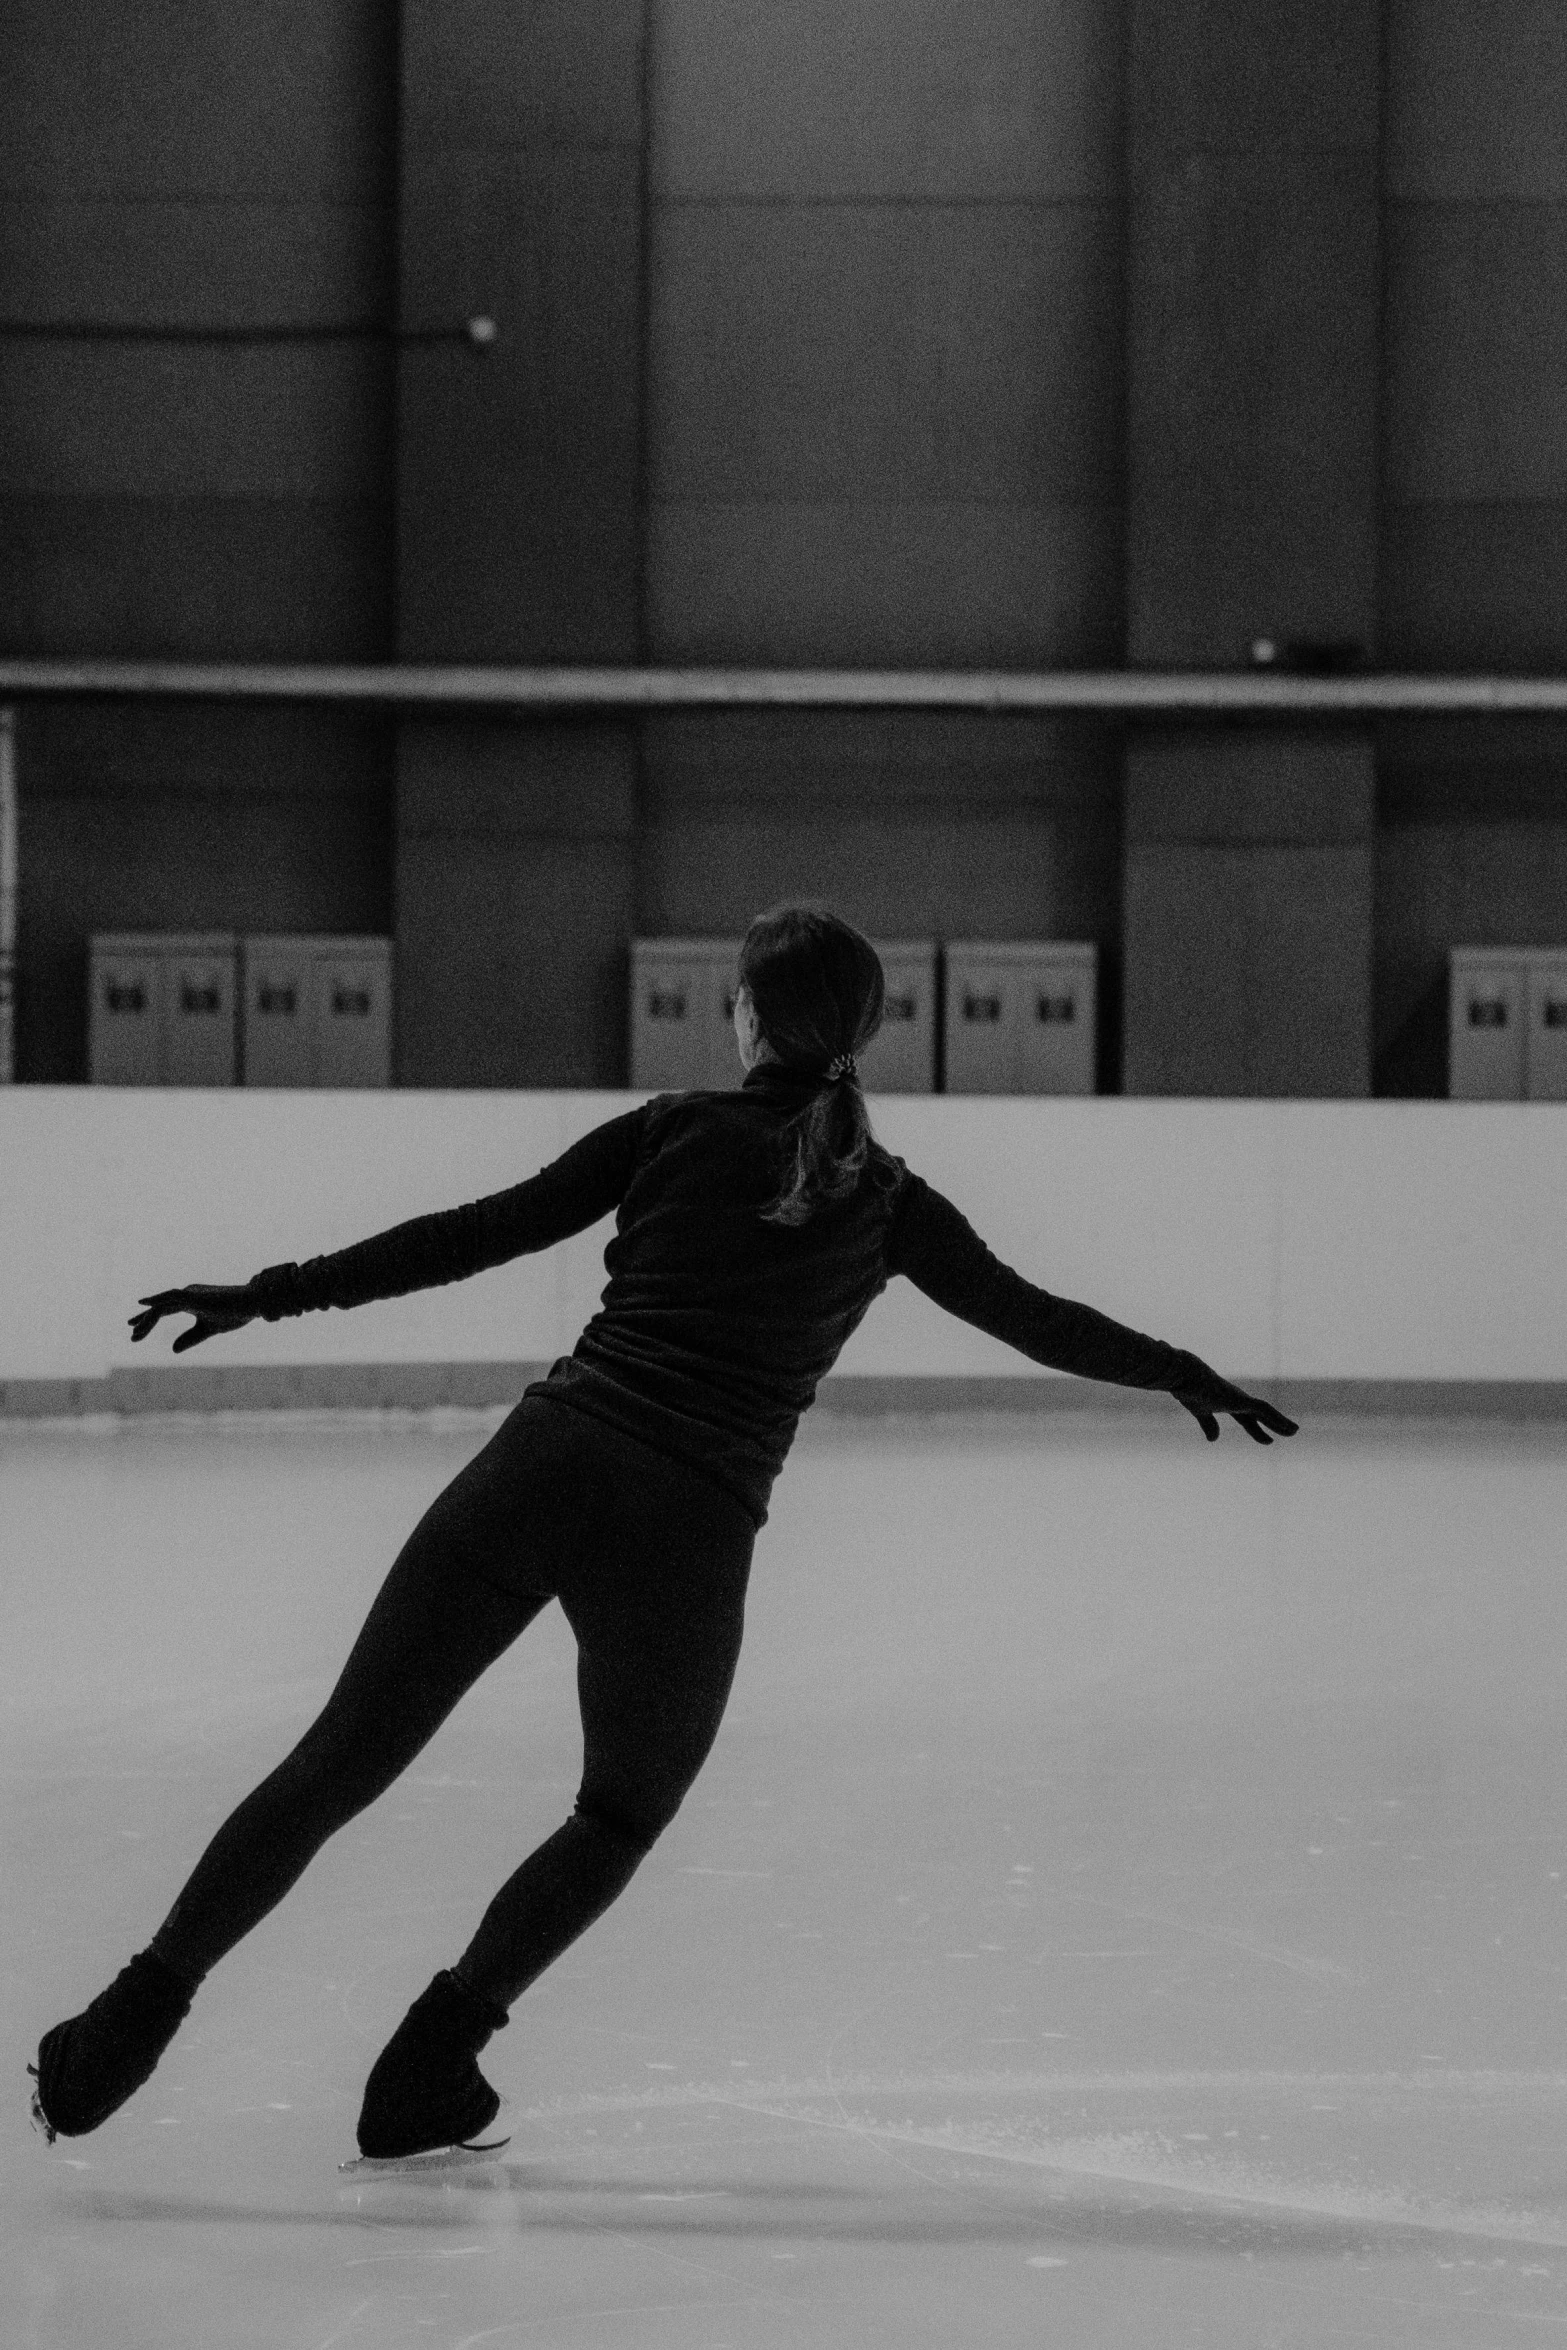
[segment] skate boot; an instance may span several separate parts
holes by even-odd
[[[509,2019],[449,1970],[441,1971],[416,2001],[370,2071],[356,2134],[362,2155],[369,2160],[391,2160],[451,2147],[466,2146],[495,2119],[501,2099],[479,2071],[475,2058],[495,2031],[504,2027]]]
[[[194,1994],[186,1982],[147,1950],[134,1957],[110,1986],[80,2014],[49,2029],[39,2044],[37,2065],[26,2068],[38,2084],[32,2098],[32,2119],[52,2144],[57,2134],[75,2137],[95,2130],[144,2084],[190,2010]]]

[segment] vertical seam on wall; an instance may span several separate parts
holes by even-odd
[[[394,0],[391,12],[393,53],[391,148],[391,207],[392,317],[398,330],[406,325],[404,306],[405,261],[404,244],[404,0]],[[405,344],[394,339],[390,357],[391,389],[390,443],[391,449],[390,599],[388,661],[396,664],[402,657],[403,555],[402,505],[403,456],[402,401]],[[391,711],[394,813],[394,924],[395,914],[396,761],[402,732],[396,708]]]
[[[1390,0],[1378,0],[1378,50],[1376,104],[1376,210],[1377,222],[1375,331],[1376,335],[1372,470],[1373,645],[1370,649],[1374,667],[1382,663],[1384,631],[1383,526],[1387,415],[1387,375],[1390,341],[1388,326],[1388,226],[1390,206],[1388,163],[1388,118],[1390,79]],[[1377,826],[1376,733],[1371,734],[1374,762],[1373,837]],[[1373,1033],[1375,1006],[1372,1002]]]
[[[1388,161],[1388,126],[1390,79],[1390,0],[1378,0],[1376,119],[1376,275],[1373,443],[1371,469],[1372,531],[1371,667],[1383,666],[1386,629],[1384,598],[1384,494],[1389,407],[1388,370],[1390,353],[1388,263],[1390,196]],[[1378,888],[1382,833],[1381,732],[1373,726],[1365,732],[1371,760],[1369,906],[1365,982],[1367,1098],[1377,1098],[1378,1030]]]
[[[642,0],[639,81],[640,142],[639,150],[638,299],[636,530],[636,658],[645,665],[649,658],[649,562],[651,349],[652,203],[651,147],[652,137],[652,24],[654,0]]]
[[[638,252],[639,260],[636,509],[635,539],[636,583],[636,659],[645,666],[651,659],[650,625],[651,365],[652,254],[653,0],[641,0],[639,195]],[[633,718],[631,861],[629,896],[632,931],[641,931],[646,919],[642,898],[647,822],[647,713]],[[631,1081],[628,1065],[618,1073],[621,1084]]]
[[[406,715],[394,704],[386,712],[386,788],[389,800],[390,874],[388,925],[391,938],[392,979],[388,1023],[388,1091],[402,1088],[407,1014],[399,974],[403,872],[402,779]],[[402,494],[404,470],[403,396],[404,344],[395,340],[391,349],[390,485],[391,510],[389,538],[390,582],[387,659],[393,665],[403,659],[403,559]],[[404,95],[405,15],[403,0],[393,0],[391,15],[393,66],[391,141],[391,312],[396,327],[404,327],[405,255],[404,251],[405,179]]]

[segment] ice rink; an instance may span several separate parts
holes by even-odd
[[[213,1973],[151,2083],[95,2135],[50,2146],[29,2126],[27,2065],[46,2026],[80,2008],[152,1934],[215,1826],[308,1725],[407,1531],[501,1412],[0,1423],[6,2034],[11,2095],[0,2187],[6,2341],[26,2350],[398,2350],[557,2345],[563,2350],[913,2350],[922,2345],[1477,2350],[1567,2329],[1567,1877],[1562,1831],[1565,1427],[1322,1418],[1266,1451],[1227,1422],[1217,1446],[1162,1403],[1152,1411],[805,1420],[755,1551],[745,1654],[719,1744],[683,1811],[618,1904],[523,1998],[481,2062],[503,2095],[501,2156],[435,2177],[345,2175],[366,2071],[410,2001],[461,1950],[496,1886],[570,1810],[580,1762],[570,1631],[552,1607],[467,1699],[400,1783],[324,1850],[283,1905]]]

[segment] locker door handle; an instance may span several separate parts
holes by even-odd
[[[296,989],[291,986],[270,986],[263,983],[258,990],[258,1008],[262,1013],[292,1015],[296,1012]]]
[[[371,1008],[370,996],[366,990],[334,985],[331,1009],[335,1015],[369,1016]]]
[[[181,984],[181,1009],[188,1013],[218,1013],[221,1009],[221,994],[219,988],[213,985],[199,986],[184,980]]]
[[[1548,1029],[1567,1027],[1567,1001],[1546,998],[1543,1005],[1543,1025]]]
[[[110,980],[105,987],[106,1008],[111,1012],[123,1012],[138,1013],[146,1010],[146,998],[144,989],[138,984],[120,984]]]
[[[899,1021],[912,1021],[916,1016],[916,998],[912,995],[885,996],[883,1011],[884,1020]]]
[[[964,1001],[964,1019],[971,1022],[995,1022],[1001,1018],[1001,1003],[998,995],[978,996],[966,993]]]
[[[654,987],[650,992],[648,1002],[649,1016],[654,1019],[683,1019],[686,1011],[686,999],[683,993],[677,990],[664,990]]]
[[[1508,1007],[1505,999],[1494,999],[1486,1000],[1471,998],[1468,1009],[1468,1024],[1474,1028],[1505,1028],[1508,1024]]]
[[[1075,999],[1071,994],[1055,996],[1041,994],[1037,999],[1037,1019],[1043,1023],[1069,1023],[1075,1020]]]

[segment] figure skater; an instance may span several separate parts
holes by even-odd
[[[416,1999],[370,2072],[356,2133],[363,2156],[381,2160],[471,2144],[501,2103],[476,2060],[521,1993],[618,1897],[679,1808],[714,1743],[736,1668],[753,1546],[801,1414],[871,1304],[895,1274],[1032,1361],[1100,1381],[1169,1392],[1214,1440],[1225,1413],[1263,1445],[1297,1425],[1187,1353],[1034,1286],[992,1255],[957,1208],[873,1138],[854,1057],[881,1026],[884,976],[871,941],[824,909],[785,903],[751,923],[740,953],[734,1024],[745,1075],[738,1089],[665,1093],[605,1122],[517,1187],[411,1221],[326,1257],[265,1268],[242,1287],[196,1285],[144,1298],[130,1328],[140,1342],[164,1315],[192,1314],[175,1354],[244,1325],[444,1285],[549,1246],[616,1212],[600,1312],[425,1512],[397,1556],[320,1716],[216,1833],[152,1941],[87,2008],[43,2035],[32,2112],[50,2140],[94,2131],[148,2079],[210,1970],[281,1900],[325,1842],[397,1780],[476,1680],[554,1598],[576,1635],[585,1763],[572,1815],[500,1887],[463,1954]]]

